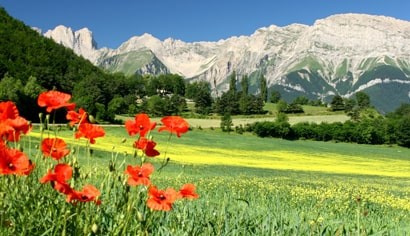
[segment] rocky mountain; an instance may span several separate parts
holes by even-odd
[[[104,48],[98,49],[90,31],[85,29],[74,32],[69,28],[61,26],[49,31],[44,35],[72,49],[95,64],[112,71],[120,71],[127,74],[138,73],[177,73],[189,80],[206,80],[210,82],[214,90],[223,91],[227,89],[228,83],[227,78],[234,70],[238,76],[238,80],[245,74],[251,78],[251,91],[257,92],[258,79],[262,75],[267,78],[269,87],[282,93],[282,97],[290,101],[301,94],[311,99],[320,99],[328,101],[336,94],[349,98],[359,91],[363,91],[370,95],[372,104],[384,112],[391,111],[402,103],[410,103],[410,22],[400,20],[389,17],[359,14],[341,14],[318,20],[312,26],[297,24],[281,27],[274,25],[256,30],[252,35],[233,37],[215,42],[197,42],[189,43],[169,38],[162,41],[148,34],[133,37],[115,49]]]

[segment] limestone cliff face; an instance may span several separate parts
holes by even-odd
[[[234,70],[239,77],[246,74],[250,77],[254,87],[253,91],[257,92],[257,80],[262,75],[267,79],[270,87],[280,91],[289,99],[299,95],[327,100],[336,93],[348,97],[359,91],[367,91],[383,110],[400,102],[410,102],[410,22],[395,19],[390,17],[358,14],[341,14],[318,20],[311,26],[295,24],[284,27],[271,26],[258,29],[251,35],[234,37],[213,42],[200,42],[188,43],[170,38],[162,41],[149,34],[133,37],[115,49],[102,48],[98,49],[90,31],[85,29],[74,32],[69,28],[61,26],[49,31],[45,35],[73,50],[97,65],[113,71],[121,71],[127,74],[138,73],[177,73],[191,80],[207,80],[216,89],[222,91],[227,88],[227,78]],[[394,93],[394,104],[380,102],[383,96],[389,96]]]

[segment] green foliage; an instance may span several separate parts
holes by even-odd
[[[370,101],[370,97],[364,92],[358,92],[355,97],[355,99],[344,99],[344,102],[345,112],[352,120],[356,121],[365,119],[369,118],[372,119],[381,115],[378,112],[371,108]]]
[[[147,107],[149,114],[151,114],[153,116],[162,116],[163,113],[165,113],[165,108],[164,110],[166,103],[164,99],[163,99],[158,95],[153,95],[155,96],[151,96],[147,102]]]
[[[161,95],[161,96],[169,94],[175,94],[183,96],[185,95],[185,83],[184,79],[180,76],[175,74],[162,74],[158,76],[148,76],[147,79],[147,91],[149,96],[156,95]]]
[[[332,99],[332,100],[330,104],[331,107],[330,107],[332,111],[337,111],[346,109],[345,108],[345,106],[343,98],[339,95],[335,95]]]
[[[386,126],[387,138],[390,143],[396,143],[402,146],[410,148],[410,104],[403,104],[393,112],[389,113],[387,116],[387,128]]]
[[[20,101],[23,91],[23,87],[24,88],[22,83],[20,79],[15,79],[12,77],[6,75],[0,82],[0,100],[5,101],[5,100],[9,100],[13,101],[18,104],[22,101]]]
[[[195,111],[200,114],[207,115],[211,111],[213,100],[211,94],[211,90],[210,85],[208,82],[204,81],[197,81],[199,82],[194,82],[186,85],[186,91],[185,96],[188,98],[192,99],[195,103]]]
[[[163,116],[168,115],[178,115],[182,113],[186,108],[187,106],[185,98],[177,94],[174,94],[169,97],[166,97],[170,99],[166,99],[167,103],[167,110],[165,114],[163,114]]]
[[[229,92],[231,92],[236,93],[237,91],[237,78],[236,73],[234,70],[231,75],[229,77]]]
[[[296,103],[287,104],[286,101],[282,100],[279,100],[276,107],[278,113],[303,113],[304,111],[301,105],[300,105]]]
[[[249,91],[249,79],[247,75],[244,75],[241,80],[241,81],[240,85],[241,83],[242,96],[244,96],[248,95]]]
[[[228,91],[224,93],[223,93],[221,97],[216,99],[215,104],[215,109],[214,107],[215,112],[222,115],[228,113],[232,115],[240,114],[239,103],[239,98],[240,98],[239,94],[232,91]]]
[[[33,100],[36,100],[38,96],[38,94],[45,91],[45,89],[39,85],[36,78],[32,76],[30,76],[28,80],[23,89],[23,93],[28,97]]]
[[[110,112],[106,107],[104,104],[100,103],[96,102],[98,103],[95,103],[96,115],[96,119],[99,121],[109,120],[110,121],[114,121],[115,115],[114,113],[110,113]]]
[[[355,96],[356,96],[357,105],[358,105],[360,109],[365,109],[370,107],[371,103],[370,104],[370,99],[369,95],[368,95],[364,92],[357,92]]]
[[[241,114],[249,115],[250,114],[260,114],[267,113],[263,110],[264,104],[264,103],[262,99],[258,96],[252,95],[246,95],[242,94],[239,101],[239,109]]]
[[[397,128],[396,133],[397,131],[397,136],[396,138],[398,145],[405,147],[410,148],[410,116],[407,116],[397,121]]]
[[[147,111],[146,112],[153,116],[157,116],[178,115],[182,113],[185,109],[186,107],[186,103],[185,99],[181,96],[174,94],[170,96],[164,96],[162,97],[158,95],[151,96],[146,102],[146,107]]]
[[[97,74],[91,74],[83,78],[80,82],[76,84],[72,92],[74,100],[78,107],[82,107],[86,109],[90,114],[96,115],[97,111],[102,112],[102,106],[107,103],[106,98],[104,95],[104,81]],[[97,110],[97,103],[102,104]]]
[[[123,97],[117,96],[116,96],[108,103],[108,107],[107,109],[110,114],[123,114],[127,113],[128,108],[126,103]]]
[[[254,129],[253,131],[257,136],[262,137],[272,137],[277,138],[292,139],[293,132],[289,123],[285,121],[277,121],[273,122],[267,121],[263,121],[265,122],[258,122],[254,125]]]
[[[300,113],[304,113],[304,111],[301,105],[300,105],[296,103],[293,103],[289,104],[285,112],[286,113],[295,113],[293,114]]]
[[[271,103],[275,103],[279,102],[280,98],[281,100],[281,95],[279,91],[275,90],[274,89],[271,93],[270,97],[270,101]]]
[[[278,113],[285,113],[287,109],[288,105],[286,101],[284,100],[279,100],[277,103],[277,104],[276,108]]]
[[[276,117],[275,122],[281,123],[288,122],[289,122],[289,117],[285,114],[287,113],[281,112],[279,112]]]
[[[355,111],[354,110],[356,107],[357,103],[355,99],[347,98],[346,97],[343,102],[345,106],[345,112],[350,116],[352,116],[348,114]],[[356,110],[358,110],[357,108]]]
[[[357,119],[344,122],[339,122],[329,123],[323,122],[319,124],[315,123],[306,123],[308,122],[297,123],[292,126],[280,126],[277,124],[287,122],[287,119],[281,117],[285,113],[279,112],[276,121],[268,123],[262,122],[257,122],[250,126],[250,131],[261,137],[276,137],[288,139],[309,139],[321,141],[353,142],[363,144],[397,144],[405,147],[409,147],[410,128],[409,127],[410,113],[409,104],[400,106],[396,113],[391,113],[386,117],[381,116],[378,112],[373,109],[369,108],[360,111]]]
[[[263,75],[260,75],[259,81],[259,85],[260,95],[261,99],[265,102],[267,102],[268,95],[267,80]]]
[[[224,132],[228,132],[228,133],[234,130],[232,129],[233,125],[233,124],[231,116],[229,113],[224,114],[221,118],[221,122],[220,125],[222,131]]]
[[[303,96],[297,96],[299,97],[295,98],[293,102],[292,102],[293,104],[306,105],[309,103],[309,99],[307,97]]]

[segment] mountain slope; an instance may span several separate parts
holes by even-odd
[[[137,83],[129,83],[124,76],[107,73],[84,58],[77,55],[71,50],[43,36],[37,31],[8,15],[4,8],[0,7],[0,101],[11,100],[17,105],[20,113],[25,118],[34,122],[39,122],[39,113],[45,114],[45,110],[37,105],[37,98],[40,92],[53,89],[72,94],[74,102],[80,107],[85,108],[90,114],[97,115],[97,104],[101,113],[105,113],[114,95],[123,95],[130,94],[129,90]],[[73,35],[71,46],[75,47],[81,45],[78,52],[86,52],[85,48],[79,42],[92,42],[92,36],[84,38],[86,31],[82,31],[77,36]],[[66,121],[64,109],[60,109],[54,115],[55,121]],[[94,50],[92,44],[87,44],[90,51]]]
[[[395,19],[389,17],[358,14],[340,14],[316,21],[312,26],[294,24],[284,27],[271,26],[259,29],[249,36],[233,37],[215,42],[201,42],[187,43],[179,40],[169,39],[161,41],[148,34],[133,37],[116,49],[103,48],[99,49],[93,48],[93,39],[88,37],[90,33],[83,29],[69,34],[63,32],[56,35],[51,32],[62,30],[57,28],[46,35],[71,48],[95,64],[113,71],[121,71],[127,74],[138,73],[162,73],[169,72],[179,74],[190,80],[205,80],[211,83],[214,90],[227,90],[227,77],[235,70],[240,79],[242,75],[249,75],[253,86],[250,91],[257,92],[257,80],[262,75],[267,78],[269,87],[279,90],[288,101],[299,95],[303,95],[313,99],[318,98],[328,101],[336,94],[349,97],[360,91],[368,92],[374,104],[382,111],[390,111],[403,102],[410,102],[410,22]],[[65,35],[73,35],[87,40],[82,47],[82,42]],[[389,97],[394,97],[394,101],[387,101]]]

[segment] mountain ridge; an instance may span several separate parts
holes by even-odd
[[[395,104],[397,106],[404,102],[410,102],[410,22],[396,19],[391,17],[349,13],[333,15],[323,19],[316,20],[313,25],[293,24],[282,27],[273,25],[257,29],[249,36],[235,36],[213,42],[189,42],[168,38],[162,41],[147,33],[140,36],[133,36],[115,49],[104,48],[98,49],[90,31],[83,29],[71,33],[51,33],[56,30],[44,35],[70,48],[96,65],[112,71],[118,71],[128,73],[145,73],[152,74],[168,72],[179,74],[192,81],[205,80],[210,82],[214,90],[225,91],[228,87],[227,78],[234,70],[238,76],[249,75],[254,85],[261,75],[265,76],[271,89],[279,90],[288,101],[299,95],[326,100],[337,94],[348,97],[359,91],[365,91],[375,86],[382,86],[386,83],[397,84],[409,87],[408,94],[402,94]],[[123,71],[124,66],[114,67],[108,63],[115,60],[109,58],[118,58],[114,63],[128,65]],[[402,71],[391,75],[380,73],[380,66],[384,71]],[[147,57],[137,51],[150,51],[153,55]],[[379,110],[388,111],[394,108],[381,105]],[[125,54],[134,53],[132,60],[127,60]],[[385,94],[395,93],[389,89]],[[382,98],[372,97],[378,101]],[[258,92],[255,86],[252,91]],[[376,75],[372,70],[379,71]]]

